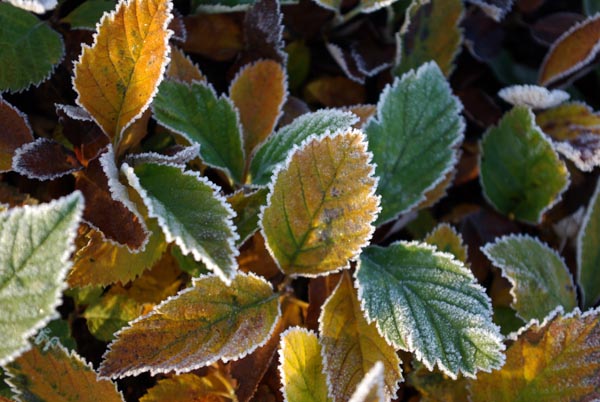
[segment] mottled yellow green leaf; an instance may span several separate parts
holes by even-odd
[[[124,295],[114,294],[105,295],[96,303],[87,307],[83,314],[86,319],[86,323],[91,333],[98,339],[104,341],[109,341],[113,339],[114,334],[129,322],[138,317],[143,312],[143,306],[133,299]]]
[[[355,391],[359,383],[374,365],[379,361],[383,363],[385,370],[384,380],[385,386],[384,390],[388,400],[393,399],[397,392],[399,383],[402,379],[400,360],[394,348],[385,341],[378,331],[375,323],[368,323],[363,313],[349,274],[345,272],[333,293],[327,300],[323,306],[319,321],[320,339],[323,348],[324,364],[334,401],[347,401]]]
[[[232,280],[231,286],[227,286],[216,276],[203,276],[194,281],[193,285],[155,307],[150,314],[139,318],[117,334],[117,338],[111,345],[99,370],[102,376],[123,377],[148,371],[152,374],[174,371],[180,373],[191,371],[210,364],[220,359],[225,361],[238,359],[258,348],[268,340],[280,315],[278,294],[274,293],[269,283],[255,275],[238,273]]]
[[[421,396],[420,402],[463,402],[468,400],[468,396],[467,383],[464,377],[459,377],[455,381],[438,370],[430,371],[424,365],[414,361],[412,366],[417,365],[407,376],[407,382],[418,390]]]
[[[323,371],[323,366],[321,354],[321,346],[316,335],[312,332],[300,327],[293,327],[281,334],[281,338],[279,355],[280,359],[279,369],[282,383],[282,391],[285,402],[331,402],[328,391],[326,376]]]
[[[168,43],[171,32],[167,27],[172,17],[171,12],[172,4],[171,0],[121,0],[114,12],[104,15],[99,23],[93,46],[83,45],[83,50],[79,59],[75,64],[75,74],[73,80],[73,86],[78,95],[77,103],[88,111],[93,118],[110,138],[120,139],[121,133],[147,109],[162,79],[168,59],[169,48]]]
[[[432,245],[436,246],[438,250],[452,254],[459,260],[466,264],[467,260],[467,247],[463,242],[462,236],[451,226],[445,222],[435,227],[433,231],[427,235],[424,241]]]
[[[596,135],[600,135],[600,114],[594,112],[593,109],[584,103],[576,102],[569,102],[540,112],[536,114],[536,122],[545,134],[547,134],[555,140],[563,141],[574,139],[580,135],[586,133],[592,133]]]
[[[519,332],[514,342],[506,351],[506,362],[502,369],[489,373],[481,373],[470,385],[471,400],[494,402],[590,401],[600,399],[600,350],[598,346],[600,342],[600,322],[597,308],[582,314],[577,308],[573,313],[566,315],[560,313],[552,315],[540,324],[534,320],[525,328]]]
[[[356,257],[367,243],[374,230],[372,224],[379,210],[379,198],[374,193],[377,181],[373,176],[374,170],[364,137],[360,131],[352,130],[347,132],[319,137],[311,136],[289,155],[288,159],[274,175],[266,207],[262,210],[261,219],[262,232],[268,247],[283,272],[290,275],[317,276],[348,267],[348,260]]]
[[[160,380],[155,386],[149,389],[148,393],[141,398],[139,402],[188,402],[192,401],[197,402],[218,402],[235,401],[235,394],[233,386],[230,379],[217,371],[212,371],[207,375],[201,377],[195,374],[187,373]]]

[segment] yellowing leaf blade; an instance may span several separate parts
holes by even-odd
[[[206,402],[222,402],[236,399],[229,379],[216,371],[202,377],[191,373],[182,374],[171,378],[162,379],[141,398],[139,402],[187,402],[191,401]]]
[[[347,401],[355,391],[359,383],[375,365],[379,361],[385,366],[384,383],[384,390],[387,400],[394,399],[398,389],[398,385],[402,378],[399,359],[394,348],[379,334],[375,323],[368,323],[360,307],[360,303],[349,275],[344,273],[337,287],[323,306],[319,321],[320,325],[321,343],[323,347],[324,364],[334,401]]]
[[[382,362],[376,362],[376,363],[360,382],[355,393],[354,393],[348,402],[385,402],[385,397],[384,368]]]
[[[278,295],[273,292],[271,286],[263,279],[254,275],[239,273],[233,280],[230,286],[225,286],[217,276],[204,276],[194,281],[193,286],[184,290],[155,307],[152,312],[132,322],[130,326],[117,333],[117,338],[111,345],[100,368],[100,374],[104,376],[123,377],[148,371],[152,374],[170,372],[183,373],[208,365],[218,360],[237,360],[264,344],[270,337],[280,315]]]
[[[271,253],[284,273],[292,275],[317,276],[348,267],[348,259],[356,257],[369,240],[374,230],[372,224],[379,210],[379,199],[374,193],[377,180],[373,177],[374,167],[370,163],[371,157],[362,133],[355,130],[319,138],[312,136],[306,139],[300,147],[290,153],[287,160],[275,174],[266,207],[262,209],[260,221],[264,238]]]
[[[442,223],[435,227],[433,231],[424,239],[424,241],[437,247],[440,251],[449,253],[455,256],[459,260],[466,264],[467,260],[467,247],[463,242],[462,236],[451,226],[445,223]]]
[[[91,47],[84,45],[82,53],[75,67],[73,86],[78,95],[77,103],[88,111],[93,118],[110,138],[119,140],[123,131],[147,109],[158,88],[168,61],[169,48],[168,43],[171,32],[167,27],[172,17],[171,12],[172,4],[171,0],[121,0],[114,12],[104,15],[99,24],[94,42]]]

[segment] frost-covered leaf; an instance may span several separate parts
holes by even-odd
[[[26,115],[0,97],[0,126],[2,127],[0,130],[0,173],[11,170],[14,151],[22,145],[34,140],[32,130]]]
[[[546,88],[534,85],[515,85],[501,89],[497,95],[507,102],[515,106],[519,105],[529,107],[533,109],[545,109],[557,106],[569,99],[570,95],[566,92],[561,90],[549,90]]]
[[[381,95],[377,108],[377,116],[369,121],[365,127],[369,144],[369,149],[373,154],[373,161],[377,165],[376,172],[380,179],[377,192],[381,195],[382,211],[376,223],[380,224],[391,220],[400,214],[409,211],[425,199],[425,193],[437,186],[457,162],[458,147],[463,138],[465,123],[460,114],[462,106],[459,100],[452,95],[451,88],[436,64],[428,62],[415,72],[411,71],[386,88]]]
[[[7,2],[19,8],[39,14],[42,14],[46,12],[55,8],[57,4],[57,0],[7,0]]]
[[[168,164],[184,166],[189,162],[199,156],[200,145],[196,143],[187,147],[174,146],[173,148],[166,150],[168,154],[161,154],[154,152],[146,152],[134,154],[130,154],[126,156],[125,161],[128,165],[135,166],[146,163]]]
[[[285,66],[287,62],[287,54],[283,51],[284,43],[282,38],[283,30],[282,20],[283,16],[280,9],[280,1],[274,0],[257,0],[251,8],[246,12],[243,25],[244,41],[246,48],[245,52],[242,57],[245,63],[265,59],[273,60]]]
[[[46,204],[10,209],[0,213],[0,303],[3,307],[0,311],[0,331],[3,335],[3,341],[0,347],[0,365],[7,363],[28,347],[27,338],[52,319],[55,314],[54,310],[61,300],[60,294],[64,287],[64,278],[71,265],[69,258],[74,246],[73,244],[83,208],[83,198],[78,192]]]
[[[204,81],[205,78],[197,65],[181,50],[175,46],[171,46],[170,61],[166,74],[171,79],[190,84],[194,81]],[[160,94],[160,86],[159,88],[159,96]]]
[[[565,165],[554,150],[549,140],[536,124],[532,112],[526,107],[518,106],[507,112],[497,126],[491,128],[485,133],[481,142],[480,179],[485,198],[500,212],[516,219],[536,224],[540,222],[544,212],[555,204],[569,185],[569,174]]]
[[[345,132],[319,137],[309,137],[289,155],[287,160],[274,175],[266,206],[261,213],[262,232],[271,253],[283,272],[290,275],[317,276],[348,267],[348,260],[356,257],[369,240],[374,230],[372,224],[379,209],[379,199],[374,193],[377,181],[373,176],[374,167],[370,164],[371,157],[363,134],[355,129]]]
[[[269,137],[266,141],[258,150],[252,160],[250,168],[252,183],[260,185],[268,184],[274,169],[277,165],[284,162],[289,152],[312,134],[321,135],[327,132],[333,133],[350,128],[357,120],[353,114],[333,109],[331,110],[321,110],[311,113],[304,114],[297,118],[290,124],[285,126]]]
[[[180,166],[150,164],[144,164],[134,168],[124,165],[123,170],[131,186],[138,191],[147,207],[149,216],[158,219],[159,224],[168,242],[175,242],[181,249],[184,254],[192,254],[195,260],[201,261],[224,281],[229,284],[237,271],[237,263],[234,258],[239,254],[235,244],[239,236],[235,232],[232,221],[235,214],[222,196],[218,194],[219,188],[195,172],[182,170]],[[178,191],[168,191],[173,187]]]
[[[202,13],[192,16],[186,16],[185,23],[187,34],[186,41],[182,44],[182,49],[188,52],[199,54],[212,60],[223,61],[229,60],[236,56],[243,48],[243,43],[242,30],[238,21],[229,14],[210,14]]]
[[[369,324],[364,316],[351,279],[348,273],[344,273],[337,287],[322,307],[319,323],[320,341],[323,349],[322,354],[326,373],[334,401],[347,401],[352,396],[363,377],[374,367],[377,362],[381,362],[386,370],[383,374],[385,400],[391,400],[395,398],[399,383],[402,379],[400,360],[394,348],[379,334],[375,323]]]
[[[230,98],[239,112],[241,123],[243,128],[244,146],[245,155],[249,159],[256,147],[262,143],[272,132],[280,116],[282,107],[287,97],[287,78],[285,72],[280,64],[272,60],[260,60],[243,68],[233,80],[229,89]]]
[[[470,385],[471,401],[507,402],[546,401],[592,401],[600,398],[600,350],[598,346],[600,339],[600,326],[597,309],[582,313],[577,310],[565,316],[561,312],[553,315],[540,324],[535,320],[517,334],[515,341],[506,350],[506,363],[502,369],[488,374],[480,374]]]
[[[83,168],[83,167],[77,159],[75,154],[59,143],[53,140],[43,137],[23,145],[16,150],[13,156],[12,163],[12,170],[29,178],[40,180],[50,180],[70,174]]]
[[[482,9],[487,15],[497,21],[502,20],[506,14],[510,11],[513,5],[514,0],[465,0],[476,5]]]
[[[596,14],[573,26],[565,32],[553,43],[544,60],[540,69],[538,81],[543,86],[547,86],[568,80],[572,80],[581,74],[587,71],[587,67],[595,60],[600,50],[598,43],[600,40],[600,14]]]
[[[0,38],[0,82],[0,91],[18,92],[26,89],[33,85],[37,86],[51,75],[58,63],[63,59],[65,50],[61,36],[46,24],[30,13],[3,2],[0,5],[0,27],[2,27]]]
[[[172,17],[171,12],[172,4],[171,0],[120,0],[115,11],[104,15],[98,25],[92,46],[83,45],[81,56],[75,64],[73,86],[78,95],[76,103],[86,109],[109,137],[118,141],[125,129],[141,116],[148,107],[163,77],[168,60],[169,47],[168,42],[172,32],[166,28]]]
[[[98,378],[93,368],[82,358],[73,351],[69,352],[54,338],[47,339],[44,343],[38,336],[35,346],[6,367],[12,389],[22,402],[46,401],[59,402],[118,402],[124,401],[115,384],[108,380]]]
[[[81,29],[94,30],[98,22],[104,13],[110,11],[115,8],[116,2],[115,0],[87,0],[77,7],[60,21],[70,24],[71,29]]]
[[[464,263],[467,263],[467,247],[463,242],[463,238],[453,227],[446,223],[442,223],[435,227],[432,232],[428,234],[424,241],[429,244],[436,246],[438,250],[452,254],[455,258]]]
[[[110,341],[114,338],[114,334],[128,323],[139,316],[142,312],[142,305],[134,299],[125,295],[117,294],[106,294],[98,302],[87,307],[83,314],[88,328],[91,334],[98,339],[105,342]]]
[[[511,305],[516,311],[518,316],[525,321],[536,319],[541,320],[558,306],[563,306],[566,311],[572,311],[577,305],[576,293],[572,278],[564,261],[557,252],[535,238],[524,235],[512,235],[503,237],[491,243],[486,244],[482,251],[512,284],[511,294],[513,298]]]
[[[151,313],[136,320],[117,334],[117,338],[111,345],[100,368],[100,374],[104,376],[123,377],[149,371],[152,375],[173,371],[179,373],[191,371],[210,364],[220,359],[225,361],[238,359],[250,353],[268,340],[280,314],[278,295],[272,291],[270,284],[260,277],[239,273],[232,281],[231,286],[225,286],[217,276],[206,276],[196,279],[193,285],[155,307]]]
[[[464,8],[462,0],[436,0],[424,1],[414,1],[406,12],[405,22],[401,29],[396,35],[396,59],[393,73],[398,76],[418,67],[431,60],[435,61],[446,77],[454,70],[454,60],[461,48],[462,32],[459,27],[464,13]]]
[[[491,321],[492,310],[490,301],[483,288],[477,285],[472,272],[449,254],[439,252],[427,244],[414,242],[397,242],[385,248],[374,246],[367,247],[361,255],[356,277],[359,288],[359,296],[369,321],[375,321],[379,330],[386,339],[397,348],[410,351],[430,369],[436,365],[446,374],[454,379],[460,373],[473,378],[478,371],[488,371],[501,366],[504,360],[502,339],[498,329]]]
[[[218,98],[213,88],[208,84],[201,82],[193,82],[189,85],[173,80],[165,80],[160,85],[158,94],[153,103],[152,109],[154,116],[159,123],[180,134],[193,143],[200,144],[200,153],[203,160],[208,165],[226,170],[237,183],[241,182],[244,168],[244,158],[240,124],[238,115],[232,102],[224,96]]]
[[[238,191],[231,195],[226,199],[236,213],[236,215],[233,221],[239,235],[239,239],[236,243],[239,247],[259,229],[259,215],[261,207],[265,205],[268,193],[268,189],[263,187],[251,190],[247,192],[243,190]]]
[[[218,402],[235,401],[234,387],[230,379],[217,371],[215,371],[201,377],[195,374],[189,373],[183,374],[160,380],[140,399],[140,402],[188,402],[192,401],[201,402]]]
[[[360,382],[356,390],[348,402],[382,402],[386,401],[385,390],[384,365],[380,362],[376,362],[373,366]]]
[[[331,402],[326,377],[323,371],[323,366],[321,354],[321,346],[315,333],[300,327],[293,327],[281,334],[281,339],[279,355],[279,370],[281,377],[283,395],[286,402]]]
[[[600,276],[598,273],[600,266],[600,179],[587,208],[580,230],[577,237],[577,281],[581,290],[582,304],[585,307],[590,307],[596,304],[600,298]]]
[[[465,377],[460,377],[454,380],[445,375],[438,370],[431,371],[423,365],[413,361],[413,370],[407,376],[407,382],[419,391],[421,397],[420,402],[463,402],[468,401],[468,391],[466,388],[467,383]]]

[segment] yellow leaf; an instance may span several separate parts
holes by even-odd
[[[352,130],[322,137],[311,136],[289,156],[282,169],[273,175],[274,179],[267,203],[261,214],[262,231],[268,247],[283,272],[290,275],[317,276],[348,267],[348,260],[356,257],[367,243],[374,230],[372,224],[379,210],[379,197],[374,194],[377,181],[373,176],[374,170],[364,137],[360,131]]]
[[[149,389],[148,393],[141,398],[139,402],[187,402],[191,401],[202,402],[223,402],[236,400],[234,390],[230,379],[215,370],[206,375],[201,377],[192,373],[178,375],[171,378],[161,380],[153,387]]]
[[[435,246],[441,251],[451,253],[459,260],[465,263],[467,262],[467,247],[464,245],[462,237],[453,227],[446,223],[441,223],[424,239],[425,242]]]
[[[10,364],[6,368],[11,378],[11,382],[24,401],[81,402],[118,402],[123,400],[115,385],[107,380],[99,380],[93,368],[74,352],[69,353],[63,346],[56,342],[57,338],[44,339],[41,332],[36,339],[36,343],[32,348]]]
[[[384,390],[384,368],[382,362],[376,362],[375,364],[359,383],[356,391],[349,400],[349,402],[383,402],[387,400]]]
[[[243,68],[233,80],[229,91],[230,97],[240,114],[240,120],[243,128],[245,153],[248,158],[257,146],[262,143],[273,130],[281,113],[282,108],[287,96],[287,79],[284,71],[280,64],[271,60],[262,60]]]
[[[321,354],[321,348],[316,335],[312,332],[300,327],[293,327],[281,334],[280,362],[279,369],[283,386],[282,391],[286,402],[330,402],[326,378],[323,369]]]
[[[347,401],[355,391],[359,383],[377,361],[381,361],[385,368],[384,380],[387,399],[394,399],[402,376],[400,368],[400,360],[394,348],[388,344],[378,331],[375,323],[368,324],[363,313],[349,274],[345,272],[334,292],[323,306],[320,318],[320,326],[321,343],[323,347],[324,364],[333,396],[335,401]]]
[[[171,45],[171,58],[169,66],[167,70],[167,76],[173,79],[176,79],[182,82],[189,83],[193,81],[205,81],[205,78],[196,64],[181,50]]]
[[[163,76],[164,70],[168,60],[169,47],[168,42],[171,32],[167,27],[172,17],[171,12],[172,4],[171,0],[121,0],[114,12],[104,15],[98,26],[94,42],[91,47],[84,45],[81,56],[75,65],[74,88],[78,94],[77,103],[85,108],[108,136],[119,140],[123,131],[147,109]]]

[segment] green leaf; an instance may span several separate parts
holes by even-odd
[[[531,223],[540,223],[544,212],[555,204],[569,184],[569,175],[566,167],[554,150],[551,143],[535,123],[535,119],[530,109],[518,105],[506,114],[497,126],[488,129],[481,142],[480,179],[484,195],[490,203],[500,212],[516,219]]]
[[[321,346],[315,333],[300,327],[292,327],[281,334],[279,354],[279,370],[283,386],[282,391],[286,402],[331,402],[328,392],[326,377],[323,371],[323,365],[321,355]]]
[[[518,316],[526,321],[533,319],[541,320],[558,306],[563,306],[566,311],[572,311],[577,305],[575,288],[572,278],[562,257],[547,245],[534,238],[524,235],[512,235],[502,237],[491,243],[486,244],[481,250],[495,266],[501,269],[503,275],[512,285],[511,294],[513,298],[511,305],[516,311]]]
[[[235,182],[241,183],[245,163],[242,145],[241,128],[238,114],[231,100],[224,96],[218,98],[213,88],[208,84],[201,82],[193,82],[189,85],[175,80],[164,80],[159,87],[159,91],[153,102],[152,109],[154,116],[159,123],[181,135],[191,142],[200,144],[200,151],[201,157],[206,164],[225,170]]]
[[[461,0],[440,0],[418,1],[413,2],[407,13],[403,27],[396,35],[397,50],[395,67],[393,69],[393,74],[399,76],[431,60],[435,61],[446,77],[450,75],[454,68],[454,60],[461,48],[462,33],[459,27],[464,13],[464,7]]]
[[[111,344],[100,369],[101,376],[123,377],[149,371],[152,375],[174,371],[178,373],[187,372],[211,364],[220,359],[227,361],[242,358],[264,344],[270,337],[280,315],[279,295],[273,292],[270,284],[263,279],[252,274],[239,273],[233,280],[230,286],[226,286],[215,276],[204,276],[195,280],[193,285],[155,307],[151,313],[136,320],[117,334],[117,339]]]
[[[175,242],[184,254],[192,254],[195,260],[203,262],[208,268],[219,276],[228,285],[237,272],[237,263],[235,259],[238,253],[235,243],[238,237],[233,226],[232,220],[235,214],[222,196],[218,194],[220,189],[205,178],[192,171],[184,171],[180,166],[145,164],[132,168],[125,164],[123,170],[131,186],[138,191],[147,207],[149,216],[157,218],[168,242]]]
[[[587,16],[592,16],[599,12],[600,12],[600,0],[583,0],[583,10]]]
[[[27,89],[32,85],[38,85],[49,77],[58,63],[63,59],[65,51],[61,36],[46,24],[30,13],[6,3],[0,3],[0,66],[0,92],[4,91],[17,92]]]
[[[236,214],[233,222],[240,237],[236,244],[239,247],[259,229],[259,216],[260,208],[266,204],[267,197],[269,190],[266,188],[251,189],[249,193],[244,190],[237,191],[228,197],[227,200],[232,207]]]
[[[142,311],[142,305],[127,295],[115,294],[106,294],[95,304],[91,305],[84,311],[83,315],[86,319],[86,323],[91,333],[98,339],[104,341],[110,341],[114,338],[114,334],[128,323],[139,316]]]
[[[105,12],[109,12],[115,8],[116,2],[115,0],[87,0],[68,14],[68,15],[60,21],[71,25],[71,29],[85,29],[94,30],[100,19]]]
[[[361,301],[369,321],[375,321],[379,330],[386,339],[397,348],[410,351],[431,370],[436,364],[446,374],[455,379],[460,372],[469,377],[474,377],[478,370],[488,371],[501,366],[504,360],[502,338],[498,329],[491,321],[492,310],[490,301],[483,288],[477,285],[472,272],[449,254],[437,252],[434,247],[423,243],[411,242],[397,242],[385,248],[374,246],[366,248],[362,254],[356,276]]]
[[[320,135],[349,129],[357,120],[356,116],[351,113],[338,110],[320,110],[315,112],[302,115],[294,120],[292,123],[282,128],[272,135],[268,137],[266,141],[258,150],[252,160],[250,168],[252,183],[260,185],[268,184],[275,167],[279,164],[284,162],[289,152],[312,134]]]
[[[376,179],[372,176],[374,168],[370,163],[371,156],[368,151],[364,136],[360,131],[352,130],[344,133],[319,137],[311,136],[288,157],[288,161],[275,173],[267,204],[262,210],[260,224],[267,247],[281,271],[289,275],[314,277],[349,267],[349,259],[354,259],[368,242],[374,230],[372,224],[379,209],[379,197],[375,196]]]
[[[577,281],[581,290],[582,303],[585,308],[590,307],[596,304],[600,298],[600,275],[598,275],[598,270],[600,265],[600,180],[599,180],[584,217],[582,225],[577,237]]]
[[[46,204],[11,209],[0,213],[0,306],[0,332],[3,336],[3,341],[0,347],[0,365],[5,364],[15,358],[24,350],[28,348],[27,338],[43,327],[56,315],[55,308],[61,301],[61,293],[65,286],[65,277],[71,265],[69,259],[74,247],[74,241],[83,210],[83,198],[78,191],[70,195]]]
[[[425,200],[425,194],[440,183],[457,162],[458,147],[463,138],[465,123],[461,116],[462,104],[452,93],[449,85],[436,63],[427,63],[415,71],[407,73],[385,89],[380,98],[377,108],[377,116],[369,121],[365,127],[373,160],[377,164],[376,173],[380,178],[377,192],[381,195],[382,211],[377,221],[378,225],[391,220],[397,216],[410,210]]]

